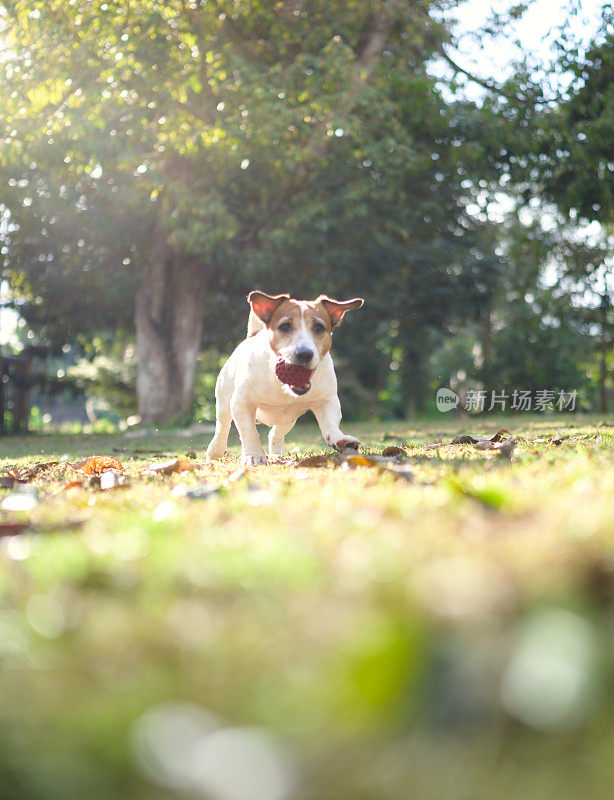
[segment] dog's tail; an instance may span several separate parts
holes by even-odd
[[[248,338],[256,334],[266,326],[259,317],[252,311],[250,311],[248,322],[247,335]]]

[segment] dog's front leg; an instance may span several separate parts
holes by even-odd
[[[359,440],[354,437],[346,435],[341,431],[339,426],[342,418],[340,403],[336,394],[322,405],[313,409],[315,415],[323,437],[327,443],[336,449],[340,452],[348,448],[357,450],[360,444]]]
[[[252,466],[269,463],[260,441],[255,421],[256,417],[256,408],[237,398],[233,398],[231,405],[232,418],[238,430],[241,442],[241,464],[244,466]]]
[[[295,419],[287,423],[278,423],[271,428],[269,435],[269,458],[275,458],[283,455],[284,443],[284,437],[293,427],[295,423]]]
[[[232,420],[231,410],[232,386],[232,379],[229,379],[228,370],[225,366],[220,373],[216,383],[216,421],[215,434],[211,441],[207,450],[207,457],[211,460],[221,459],[225,453]]]

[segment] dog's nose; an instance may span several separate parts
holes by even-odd
[[[304,365],[309,363],[312,359],[314,354],[312,350],[308,348],[300,348],[295,351],[295,358],[298,363]]]

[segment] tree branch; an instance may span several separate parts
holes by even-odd
[[[522,94],[515,94],[507,92],[500,86],[494,82],[487,79],[480,78],[468,70],[462,67],[448,55],[442,47],[440,52],[444,59],[457,73],[461,73],[467,77],[473,82],[481,86],[490,92],[498,95],[514,102],[524,102],[528,99]]]
[[[364,87],[371,76],[379,60],[395,20],[395,14],[399,5],[399,0],[383,0],[379,12],[373,12],[369,25],[364,28],[361,37],[361,47],[353,64],[347,90],[340,100],[338,107],[338,112],[341,117],[350,113],[357,103]],[[306,148],[306,153],[309,159],[318,158],[327,149],[329,137],[322,137],[324,124],[320,123],[314,130],[312,137]]]
[[[380,0],[379,11],[373,12],[371,21],[365,27],[361,35],[361,46],[352,67],[347,89],[337,105],[337,112],[340,118],[351,113],[357,103],[366,84],[373,73],[383,51],[396,18],[396,14],[401,0]],[[304,149],[304,157],[299,165],[278,195],[277,202],[267,210],[267,220],[287,206],[298,185],[302,189],[313,184],[316,177],[315,170],[307,177],[314,164],[325,152],[333,138],[327,135],[326,120],[321,120],[313,129],[311,136]]]

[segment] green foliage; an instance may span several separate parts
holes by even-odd
[[[66,375],[68,383],[84,392],[87,397],[92,397],[101,400],[123,414],[134,414],[136,410],[135,402],[136,360],[133,347],[129,347],[121,355],[100,353],[91,358],[82,358],[73,366],[68,368]]]
[[[544,117],[545,125],[540,143],[543,153],[540,170],[547,195],[565,211],[589,220],[597,220],[607,225],[614,223],[614,95],[612,88],[614,81],[614,12],[611,5],[605,4],[602,10],[601,27],[589,49],[585,53],[564,38],[560,45],[560,69],[570,73],[571,83],[566,95],[556,109]]]
[[[470,190],[465,162],[473,140],[457,132],[456,109],[447,108],[425,66],[448,33],[435,15],[440,5],[356,2],[334,7],[314,0],[303,10],[245,1],[230,12],[211,3],[155,2],[121,4],[7,3],[4,30],[15,56],[5,63],[3,76],[9,100],[2,116],[8,133],[0,170],[11,186],[5,202],[11,214],[5,266],[29,323],[57,340],[114,326],[130,327],[132,299],[144,267],[164,242],[178,260],[197,259],[207,286],[204,340],[227,349],[245,320],[244,293],[255,286],[303,295],[364,293],[369,299],[362,324],[375,328],[397,319],[403,355],[490,289],[498,266],[488,253],[492,241],[464,210]],[[361,343],[344,337],[341,355],[358,363],[359,377],[373,392],[386,378],[387,358],[372,360]],[[367,45],[377,26],[388,32],[384,51],[374,56]],[[229,318],[220,307],[237,308]],[[411,387],[409,374],[401,385]]]
[[[3,62],[0,78],[7,99],[0,114],[6,133],[0,164],[5,213],[4,266],[21,313],[40,338],[58,348],[66,341],[88,341],[101,332],[133,336],[135,292],[145,282],[158,280],[149,270],[162,259],[171,270],[194,269],[205,292],[203,344],[208,353],[226,353],[243,334],[246,316],[245,295],[253,287],[310,297],[322,293],[366,296],[367,306],[336,335],[335,351],[358,384],[347,392],[348,408],[399,415],[422,408],[434,374],[428,358],[463,328],[484,339],[495,318],[501,328],[485,367],[491,373],[514,360],[524,360],[508,379],[531,372],[530,346],[511,354],[535,329],[553,340],[547,348],[576,354],[556,380],[574,383],[587,363],[583,339],[596,334],[578,310],[569,336],[554,344],[562,323],[546,320],[548,297],[528,308],[523,294],[540,295],[549,246],[556,249],[562,265],[559,311],[565,295],[578,301],[584,289],[600,293],[611,246],[583,248],[571,234],[561,241],[493,223],[486,210],[500,190],[527,202],[541,193],[567,211],[607,221],[611,180],[610,92],[611,40],[607,7],[595,44],[583,55],[563,39],[557,75],[574,72],[567,96],[555,103],[551,88],[537,84],[531,64],[520,65],[505,87],[493,86],[479,105],[444,96],[427,66],[452,39],[443,3],[373,3],[361,0],[335,5],[317,0],[298,6],[250,0],[234,3],[141,2],[72,4],[41,1],[4,3],[4,34],[10,54]],[[378,52],[369,48],[380,29],[387,43]],[[495,15],[489,36],[506,22]],[[525,337],[510,329],[526,321]],[[522,5],[512,8],[510,19],[522,14]]]

